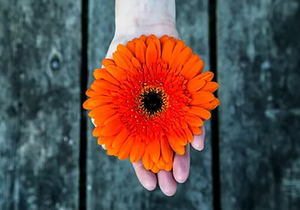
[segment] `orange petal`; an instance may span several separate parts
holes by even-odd
[[[196,62],[199,62],[197,61],[201,60],[199,56],[194,54],[194,56],[193,54],[183,67],[183,68],[181,72],[182,76],[183,75],[187,74],[190,70],[191,69],[195,66]]]
[[[148,37],[144,35],[141,35],[139,39],[144,42],[146,42],[146,41]]]
[[[157,163],[156,162],[156,166],[160,169],[164,169],[167,164],[163,157],[164,156],[160,156],[160,157]],[[172,152],[173,154],[173,151]]]
[[[149,36],[146,42],[148,46],[149,46],[151,42],[155,45],[157,54],[157,58],[160,58],[161,56],[161,45],[160,41],[156,36],[152,34],[152,35]]]
[[[111,91],[118,91],[120,90],[119,86],[117,86],[105,80],[101,79],[98,79],[94,81],[93,84],[94,85],[99,88],[101,89],[105,89]],[[97,88],[94,90],[97,91]]]
[[[148,36],[144,42],[145,42],[147,46],[149,46],[151,42],[152,43],[153,43],[155,38],[158,38],[153,34],[152,34]]]
[[[211,102],[203,104],[200,104],[199,106],[209,111],[210,111],[216,108],[220,103],[219,99],[218,98],[214,98]]]
[[[125,72],[129,70],[132,65],[130,61],[126,56],[122,54],[117,51],[114,53],[113,54],[113,58],[117,66],[122,69],[126,71]]]
[[[209,111],[213,110],[214,109],[218,106],[219,106],[220,102],[218,98],[215,98],[214,100],[208,103],[198,105],[201,107],[208,110]]]
[[[210,82],[213,78],[214,77],[214,73],[209,71],[210,72],[205,72],[200,74],[195,77],[195,79],[201,79],[207,81],[205,82]]]
[[[111,92],[107,89],[101,88],[96,86],[94,82],[92,85],[91,83],[91,88],[97,92],[98,96],[111,96]]]
[[[130,134],[130,133],[127,128],[125,128],[119,133],[118,133],[112,145],[112,148],[121,148],[121,147],[127,138]]]
[[[200,107],[195,106],[191,106],[189,111],[187,112],[190,114],[191,114],[195,115],[199,117],[203,120],[207,120],[211,117],[211,113],[205,109]]]
[[[177,39],[173,38],[175,37],[169,37],[170,40],[176,43],[177,43],[181,40]]]
[[[149,67],[154,64],[156,63],[157,59],[157,51],[155,46],[154,43],[151,42],[147,48],[146,53],[146,63],[148,67]]]
[[[191,126],[200,127],[203,125],[203,121],[198,117],[194,115],[188,114],[186,114],[185,117],[186,122]]]
[[[138,58],[137,60],[134,56],[131,61],[134,67],[139,69],[142,68],[142,67],[139,61],[138,62]]]
[[[126,75],[125,71],[118,67],[114,65],[107,65],[106,68],[109,73],[115,78],[119,81],[125,80],[126,79]]]
[[[194,135],[199,135],[203,132],[202,131],[200,127],[194,127],[193,126],[189,127],[189,128],[193,134]]]
[[[107,111],[100,114],[101,115],[96,116],[94,123],[98,126],[103,126],[106,120],[115,115],[116,115],[117,111],[116,109],[111,109]]]
[[[110,105],[105,105],[107,106],[101,106],[97,107],[90,111],[88,115],[90,116],[88,117],[95,118],[105,112],[107,112],[115,108],[116,107],[114,107]]]
[[[215,109],[220,103],[219,99],[217,98],[216,98],[210,103],[213,105],[213,109]]]
[[[194,138],[192,133],[190,129],[186,128],[188,129],[184,129],[184,131],[187,137],[187,139],[189,143],[193,142],[193,140]]]
[[[181,129],[182,128],[175,128],[171,130],[170,131],[170,137],[176,139],[177,144],[185,146],[187,142],[187,140],[185,134]]]
[[[201,89],[206,83],[206,81],[205,80],[201,80],[193,78],[194,79],[189,80],[188,84],[187,85],[188,90],[191,92],[195,92]]]
[[[130,136],[129,136],[125,142],[123,144],[119,152],[118,157],[120,160],[124,160],[128,158],[130,156],[131,150],[135,142],[135,141],[134,137]]]
[[[120,43],[117,47],[117,52],[120,52],[124,55],[130,60],[132,59],[133,55],[129,49],[125,46],[121,44]]]
[[[141,141],[139,142],[134,144],[131,151],[130,157],[130,161],[133,163],[134,163],[140,160],[144,154],[145,150],[146,150],[146,146],[147,146],[145,142]]]
[[[169,36],[165,35],[163,35],[160,39],[161,44],[163,44],[167,41],[169,40]]]
[[[173,155],[173,151],[170,146],[170,145],[166,136],[162,136],[160,141],[161,143],[161,149],[162,157],[163,157],[165,162],[168,162],[171,158],[172,160]]]
[[[101,145],[108,144],[112,144],[110,143],[114,140],[115,136],[108,136],[110,137],[106,136],[99,136],[98,140],[98,144]]]
[[[117,80],[105,69],[95,69],[93,73],[93,74],[96,80],[97,79],[103,79],[113,84],[117,85],[121,84],[117,81],[119,80]]]
[[[179,144],[177,140],[179,140],[173,136],[175,135],[168,135],[167,138],[168,136],[168,141],[171,147],[177,154],[182,155],[185,153],[185,149],[184,146]]]
[[[97,96],[86,100],[83,105],[83,108],[86,109],[92,109],[99,106],[112,103],[113,101],[113,97],[105,96]]]
[[[112,136],[104,136],[102,137],[107,139],[105,143],[105,148],[113,148],[111,147],[114,140],[116,136],[114,135]]]
[[[188,79],[190,79],[196,76],[197,74],[202,72],[204,65],[203,61],[201,60],[200,60],[196,62],[189,71],[185,72],[186,73],[180,72]]]
[[[97,79],[101,79],[102,77],[100,76],[104,75],[102,74],[106,72],[106,69],[104,68],[100,68],[102,69],[95,69],[93,73],[94,78]]]
[[[114,60],[109,58],[106,58],[102,60],[102,65],[105,67],[109,65],[114,65],[115,67],[115,63]]]
[[[142,161],[144,166],[146,170],[150,170],[153,166],[154,164],[155,163],[151,160],[150,155],[147,149],[146,150],[142,158]]]
[[[147,147],[149,151],[150,156],[152,160],[152,161],[156,163],[158,160],[161,154],[160,153],[161,149],[160,148],[160,144],[159,140],[152,140],[148,145]]]
[[[86,94],[88,97],[99,96],[99,95],[100,94],[95,91],[91,89],[88,89],[86,92]]]
[[[200,90],[205,91],[212,92],[212,93],[216,91],[218,88],[218,83],[214,82],[209,82]]]
[[[191,105],[197,105],[207,103],[213,101],[215,97],[214,96],[212,93],[203,91],[200,91],[192,94],[192,99],[193,99],[190,104]]]
[[[188,124],[186,122],[182,121],[180,121],[181,127],[183,129],[184,129],[188,128]]]
[[[139,40],[137,40],[136,45],[135,51],[136,57],[141,63],[145,63],[146,46],[146,45],[143,41]]]
[[[167,62],[165,63],[169,63],[169,62],[171,58],[172,54],[175,44],[173,41],[169,40],[165,42],[162,47],[162,61]]]
[[[129,41],[128,43],[127,41],[126,47],[129,49],[133,56],[135,56],[135,44],[136,46],[135,42],[131,41]]]
[[[173,66],[175,67],[180,66],[180,67],[184,65],[189,59],[192,55],[192,51],[190,47],[185,47],[187,48],[184,48],[182,52],[179,54],[178,59],[176,59]]]
[[[181,145],[185,146],[187,143],[187,136],[186,136],[184,131],[180,128],[176,128],[178,129],[174,130],[176,134],[178,137],[178,141],[180,144]]]
[[[115,148],[107,147],[109,148],[105,148],[107,149],[107,154],[110,156],[114,156],[112,155],[117,156],[120,150],[120,148]]]
[[[176,60],[179,59],[179,56],[181,52],[185,47],[185,43],[181,40],[179,41],[178,41],[172,53],[171,60],[170,58],[169,64],[170,68],[173,67]]]
[[[112,136],[118,134],[120,132],[123,125],[123,123],[120,118],[121,117],[117,118],[111,121],[107,124],[106,124],[101,132],[101,135],[106,136]]]
[[[213,110],[214,109],[212,104],[211,103],[211,102],[207,103],[201,104],[199,106],[209,111]]]
[[[173,166],[173,161],[170,161],[166,166],[164,169],[166,171],[171,171],[171,170]]]
[[[94,128],[93,131],[93,136],[95,137],[99,137],[101,134],[101,132],[103,128],[104,127],[98,126]]]
[[[106,125],[112,121],[114,121],[116,119],[120,118],[120,116],[116,114],[117,115],[114,115],[107,119],[104,123],[104,125]]]
[[[152,172],[154,173],[158,173],[160,170],[156,165],[155,163],[154,165],[151,169]]]

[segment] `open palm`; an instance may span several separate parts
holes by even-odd
[[[175,154],[173,165],[173,170],[169,172],[162,170],[156,174],[152,172],[145,169],[141,160],[135,163],[133,163],[133,167],[139,180],[144,187],[148,190],[154,190],[158,182],[160,188],[165,195],[170,196],[174,195],[176,191],[177,187],[177,182],[182,183],[186,181],[189,175],[190,165],[190,146],[191,145],[187,144],[184,155]],[[129,30],[132,32],[129,33],[125,30],[118,30],[109,47],[106,57],[111,59],[113,51],[115,51],[118,44],[122,44],[126,45],[126,43],[134,38],[139,37],[143,34],[147,36],[153,34],[159,37],[164,35],[173,36],[174,38],[178,38],[178,34],[176,29],[175,24],[167,24],[163,23],[161,24],[156,24],[148,25],[144,24],[143,27],[139,27],[138,30]],[[202,134],[198,136],[194,136],[194,141],[190,144],[197,150],[201,151],[204,147],[205,130],[202,126]]]

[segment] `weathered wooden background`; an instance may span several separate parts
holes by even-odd
[[[119,161],[109,156],[96,144],[96,139],[91,136],[92,125],[81,108],[82,94],[90,82],[93,69],[99,67],[114,33],[114,0],[47,0],[43,1],[27,0],[0,0],[0,210],[132,210],[186,210],[300,210],[300,92],[300,0],[201,0],[177,1],[177,24],[180,35],[205,61],[206,69],[216,72],[220,88],[218,93],[221,103],[212,120],[206,123],[207,131],[206,146],[203,152],[192,152],[191,173],[187,183],[179,185],[176,195],[172,197],[166,197],[157,189],[151,192],[144,190],[135,176],[129,161]]]

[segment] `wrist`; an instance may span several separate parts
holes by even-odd
[[[149,35],[153,33],[158,36],[161,36],[165,34],[178,37],[175,20],[176,19],[175,8],[175,0],[116,0],[115,9],[115,21],[116,26],[115,37],[122,36],[130,36],[134,35],[141,34]]]

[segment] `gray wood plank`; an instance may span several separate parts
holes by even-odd
[[[244,1],[228,0],[226,1],[218,1],[218,53],[219,57],[218,64],[220,88],[219,94],[221,102],[219,110],[220,116],[221,184],[223,210],[263,210],[267,209],[278,210],[298,210],[300,205],[300,136],[299,132],[300,126],[300,85],[299,81],[300,75],[299,67],[300,63],[300,6],[298,0],[256,1]]]
[[[78,184],[79,170],[78,165],[79,147],[80,91],[81,27],[80,22],[81,6],[80,1],[69,0],[63,1],[36,1],[32,0],[18,1],[10,1],[0,0],[0,82],[1,86],[0,99],[0,210],[17,210],[78,209]]]
[[[186,209],[190,210],[195,209],[212,210],[211,150],[210,145],[210,122],[206,123],[207,132],[206,143],[206,147],[203,152],[197,152],[192,149],[191,173],[187,182],[178,186],[177,192],[174,197],[168,198],[160,192],[159,187],[153,192],[146,191],[139,183],[135,175],[129,160],[124,161],[120,161],[115,157],[108,157],[101,147],[97,145],[97,140],[92,135],[93,126],[89,121],[88,142],[87,183],[87,209],[101,209],[105,210],[112,209],[122,210],[133,209],[162,209],[166,210],[170,209],[174,210],[178,209],[182,210]],[[182,39],[189,45],[202,57],[206,64],[206,70],[209,70],[208,29],[208,8],[207,1],[202,1],[192,0],[188,2],[177,1],[177,23],[179,32]],[[101,1],[91,0],[89,7],[89,69],[89,85],[93,81],[92,73],[95,68],[99,68],[102,60],[106,54],[107,49],[114,34],[114,5],[113,1]]]

